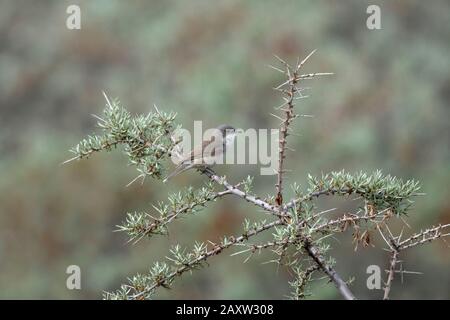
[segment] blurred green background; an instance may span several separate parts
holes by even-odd
[[[304,182],[307,173],[318,174],[332,170],[371,171],[380,168],[386,173],[421,180],[426,196],[418,198],[408,220],[414,231],[433,224],[450,222],[449,164],[450,44],[450,5],[448,1],[245,1],[23,1],[1,0],[0,17],[0,298],[101,299],[102,290],[114,290],[134,273],[145,272],[154,261],[164,259],[168,248],[176,242],[189,247],[195,240],[218,240],[221,235],[239,233],[245,216],[255,221],[262,216],[251,207],[229,198],[210,205],[200,214],[174,223],[169,237],[155,237],[130,246],[125,234],[112,232],[130,210],[151,209],[151,203],[165,199],[168,192],[190,185],[200,186],[203,179],[193,172],[178,177],[165,184],[149,178],[144,185],[124,186],[138,174],[119,153],[97,155],[89,160],[59,166],[71,156],[67,151],[85,135],[96,130],[92,113],[100,114],[105,103],[101,90],[119,99],[134,113],[148,112],[155,102],[161,109],[178,112],[178,122],[191,129],[195,120],[203,120],[205,127],[228,123],[244,128],[275,128],[278,122],[269,115],[280,102],[280,96],[270,89],[282,80],[281,75],[266,65],[276,63],[273,53],[292,61],[316,48],[317,52],[304,68],[305,72],[332,72],[336,75],[310,81],[310,98],[299,102],[297,111],[315,116],[298,120],[294,128],[302,135],[290,137],[289,144],[298,151],[289,154],[287,167],[293,170],[287,183]],[[155,298],[230,299],[283,299],[289,292],[289,273],[271,264],[261,264],[271,258],[270,253],[257,256],[244,265],[244,256],[229,257],[233,250],[211,259],[210,267],[176,280],[173,290],[160,290]],[[450,298],[450,251],[443,241],[408,251],[403,257],[403,269],[424,272],[420,275],[405,275],[403,285],[397,276],[391,298]],[[366,289],[366,267],[375,263],[383,269],[388,262],[380,247],[354,251],[348,234],[331,240],[338,271],[346,278],[355,276],[353,290],[359,298],[381,298],[382,291]],[[274,192],[275,176],[259,176],[257,165],[238,168],[220,168],[218,172],[237,182],[248,174],[255,174],[255,189],[261,196]],[[72,264],[80,265],[82,273],[82,290],[67,290],[65,268]],[[66,7],[71,4],[80,4],[82,30],[66,29]],[[366,26],[368,4],[378,4],[381,9],[381,30],[369,30]],[[334,287],[322,281],[315,286],[313,298],[339,298]],[[340,213],[354,205],[340,200]]]

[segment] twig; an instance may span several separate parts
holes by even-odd
[[[153,218],[152,216],[153,221],[141,229],[139,231],[139,235],[134,236],[130,240],[138,239],[133,243],[137,243],[141,239],[146,236],[153,233],[157,230],[164,227],[176,219],[181,215],[192,211],[195,207],[200,206],[204,206],[208,202],[214,200],[230,193],[229,190],[219,192],[215,193],[209,197],[199,202],[194,202],[188,205],[183,206],[177,210],[173,210],[162,218]],[[116,231],[122,231],[127,229],[120,228]],[[155,210],[161,213],[159,209],[154,206]]]
[[[347,225],[350,223],[356,224],[361,221],[374,221],[376,224],[375,218],[380,216],[380,213],[374,216],[372,215],[367,215],[359,216],[355,214],[343,215],[342,217],[325,222],[315,227],[311,228],[310,232],[320,232],[327,228],[335,226],[341,228],[342,231],[345,231]]]
[[[397,262],[399,251],[395,249],[391,252],[390,266],[389,269],[388,276],[384,290],[384,294],[383,298],[384,300],[388,300],[389,299],[389,295],[391,288],[392,283],[394,279],[395,269]]]
[[[402,236],[393,237],[392,233],[388,230],[390,234],[389,240],[386,238],[380,228],[379,229],[380,233],[385,241],[388,245],[390,249],[391,255],[388,276],[384,290],[384,295],[383,299],[385,300],[389,299],[389,295],[391,290],[392,283],[394,279],[394,275],[396,271],[395,267],[398,261],[398,257],[401,251],[420,245],[431,242],[440,238],[450,236],[450,233],[442,233],[443,229],[450,227],[450,223],[445,225],[441,225],[434,227],[429,228],[421,232],[417,233],[406,239],[402,241],[399,241]]]
[[[415,234],[399,243],[399,250],[404,250],[412,247],[430,242],[437,239],[446,237],[450,235],[450,233],[442,233],[442,230],[450,227],[450,224],[444,224],[446,225],[441,225],[434,227],[429,228],[421,232]]]
[[[226,243],[227,244],[217,245],[212,249],[206,252],[197,258],[177,269],[156,283],[135,294],[131,296],[134,299],[140,299],[147,294],[151,292],[155,289],[159,287],[164,286],[168,283],[174,278],[181,275],[187,271],[192,270],[191,267],[205,261],[212,256],[220,254],[223,250],[246,240],[264,231],[272,228],[282,223],[282,220],[277,220],[250,231],[245,234],[238,237],[230,237],[231,240]]]
[[[327,264],[321,256],[318,249],[314,246],[308,241],[305,241],[305,249],[309,255],[326,275],[333,281],[336,287],[343,297],[347,300],[355,300],[356,298],[350,290],[347,285],[347,284],[333,268]]]
[[[230,193],[242,198],[251,203],[257,206],[262,208],[270,214],[280,217],[284,217],[289,216],[289,212],[288,214],[287,211],[279,212],[276,206],[272,205],[267,202],[260,199],[254,196],[246,194],[245,192],[233,185],[227,182],[226,177],[220,177],[215,174],[215,172],[208,168],[209,169],[202,170],[201,173],[205,174],[212,180],[221,185],[225,187]]]

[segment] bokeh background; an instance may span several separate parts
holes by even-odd
[[[61,162],[71,157],[67,151],[85,135],[96,130],[93,113],[100,114],[105,104],[101,91],[119,99],[134,113],[148,112],[154,103],[162,109],[176,111],[183,127],[192,128],[194,120],[202,120],[206,126],[228,123],[245,128],[275,128],[278,122],[269,115],[281,99],[271,88],[283,79],[266,65],[276,63],[273,53],[292,61],[316,48],[317,52],[304,68],[306,72],[335,72],[334,76],[308,81],[310,98],[297,104],[298,112],[315,115],[313,119],[302,118],[294,125],[300,136],[288,140],[296,152],[289,155],[287,167],[293,170],[287,181],[304,183],[307,173],[317,174],[344,168],[351,172],[380,170],[407,179],[421,180],[426,196],[418,198],[408,220],[414,231],[433,224],[450,222],[449,164],[450,42],[450,5],[448,1],[298,1],[120,1],[116,0],[74,1],[23,1],[1,0],[0,17],[0,298],[99,299],[103,290],[114,290],[132,274],[145,271],[155,261],[163,259],[170,245],[178,242],[188,247],[196,240],[218,240],[221,235],[239,233],[245,217],[256,221],[262,215],[250,206],[228,199],[212,204],[200,214],[174,223],[169,237],[155,237],[130,246],[125,234],[112,232],[128,212],[142,209],[151,210],[151,203],[165,199],[167,193],[189,185],[200,186],[203,180],[194,173],[186,173],[165,184],[149,178],[144,185],[124,186],[138,174],[119,153],[97,155],[89,160],[61,166]],[[226,253],[212,259],[210,267],[177,280],[172,291],[160,290],[155,298],[230,299],[282,299],[289,294],[288,273],[272,264],[262,264],[273,256],[264,253],[243,264],[244,256],[231,257]],[[420,275],[405,274],[403,284],[396,278],[392,298],[448,299],[450,295],[450,248],[440,242],[411,250],[403,256],[403,269],[424,273]],[[366,288],[366,266],[374,264],[384,268],[388,262],[380,247],[354,251],[348,234],[331,241],[338,271],[346,278],[354,276],[353,290],[359,298],[380,298],[383,292]],[[219,172],[235,182],[250,174],[255,175],[255,190],[262,195],[273,193],[275,177],[259,176],[257,165],[240,168],[220,168]],[[82,290],[66,290],[66,267],[72,264],[80,265],[82,273]],[[66,7],[71,4],[80,4],[82,30],[66,29]],[[381,30],[369,30],[366,26],[368,4],[378,4],[381,9]],[[312,299],[339,298],[334,287],[322,281],[315,286]],[[339,204],[342,213],[352,205],[342,200]]]

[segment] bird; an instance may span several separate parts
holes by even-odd
[[[173,172],[168,175],[163,181],[164,183],[171,178],[183,172],[193,168],[200,169],[205,169],[216,163],[222,163],[226,150],[233,142],[238,131],[232,126],[223,123],[216,128],[217,132],[208,140],[204,140],[200,146],[195,147],[189,152],[181,156],[176,167]]]

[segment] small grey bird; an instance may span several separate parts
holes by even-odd
[[[182,157],[174,171],[167,176],[163,181],[164,182],[173,177],[187,170],[194,168],[206,168],[215,163],[224,163],[222,161],[225,154],[226,150],[233,142],[237,132],[237,130],[232,126],[223,124],[215,128],[218,130],[217,134],[213,135],[210,140],[203,141],[202,145],[196,147]]]

